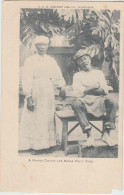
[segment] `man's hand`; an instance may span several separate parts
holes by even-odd
[[[98,81],[97,83],[89,87],[86,87],[85,92],[84,90],[84,94],[89,95],[96,95],[96,93],[93,93],[100,89],[100,85]],[[101,94],[100,93],[100,95],[101,95]]]
[[[84,94],[89,95],[95,95],[96,96],[105,95],[105,93],[103,89],[101,88],[97,89],[94,89],[87,91],[85,89]]]
[[[92,95],[98,96],[103,95],[105,95],[105,93],[103,89],[101,88],[97,89],[92,91]]]
[[[27,109],[31,111],[34,111],[34,107],[32,97],[31,96],[27,98]]]

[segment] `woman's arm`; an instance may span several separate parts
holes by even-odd
[[[52,58],[51,59],[52,74],[52,80],[54,85],[57,89],[61,89],[62,87],[66,85],[66,83],[64,79],[60,68],[57,64],[55,60]]]
[[[31,59],[29,57],[25,62],[24,64],[22,78],[22,85],[23,91],[25,95],[27,98],[31,96],[32,94],[32,90],[33,76],[33,72],[32,63],[33,63]]]
[[[35,110],[34,109],[33,101],[32,96],[32,91],[33,75],[33,70],[32,63],[33,63],[31,59],[30,61],[30,58],[26,60],[24,64],[22,79],[22,85],[23,91],[27,100],[27,109],[31,111]]]

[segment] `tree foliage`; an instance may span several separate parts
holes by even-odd
[[[25,45],[29,44],[36,35],[45,34],[52,38],[56,34],[66,34],[71,43],[75,45],[75,50],[78,50],[79,48],[92,46],[92,50],[95,56],[95,50],[98,55],[98,49],[100,49],[100,45],[106,51],[111,48],[113,54],[118,54],[120,46],[119,44],[120,34],[120,22],[119,24],[120,15],[119,11],[111,11],[107,10],[103,11],[79,10],[73,10],[67,11],[69,10],[38,9],[21,9],[20,24],[21,22],[20,29],[20,36],[21,40]],[[96,45],[98,47],[96,50]],[[93,50],[94,47],[94,52]]]
[[[56,35],[65,35],[73,46],[75,50],[75,52],[79,49],[83,48],[87,48],[92,57],[92,61],[94,66],[102,67],[104,59],[109,62],[112,70],[113,67],[113,59],[120,55],[120,12],[117,10],[109,11],[111,10],[102,10],[100,11],[84,9],[86,10],[75,10],[77,9],[71,10],[65,10],[60,9],[56,10],[50,9],[21,9],[20,20],[20,37],[21,41],[24,45],[31,46],[33,40],[36,35],[44,34],[50,37],[54,37]],[[116,65],[116,69],[118,69],[117,67]]]

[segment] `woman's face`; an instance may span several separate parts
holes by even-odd
[[[91,70],[92,66],[91,68],[91,60],[90,56],[86,55],[83,56],[77,60],[78,66],[79,64],[80,69],[87,72]]]
[[[35,45],[39,54],[39,55],[43,55],[46,54],[49,44],[50,43],[36,43]]]

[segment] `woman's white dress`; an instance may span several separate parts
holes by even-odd
[[[55,109],[54,98],[54,86],[61,86],[65,85],[65,82],[62,76],[62,75],[61,71],[56,62],[53,58],[47,55],[41,56],[37,54],[31,57],[30,57],[25,61],[23,73],[22,82],[23,90],[26,95],[23,112],[22,113],[21,121],[19,127],[19,150],[36,149],[34,150],[45,149],[56,145],[56,130],[54,124],[54,113]],[[28,110],[27,107],[27,97],[30,97],[31,95],[34,101],[34,106],[35,108],[33,112]]]

